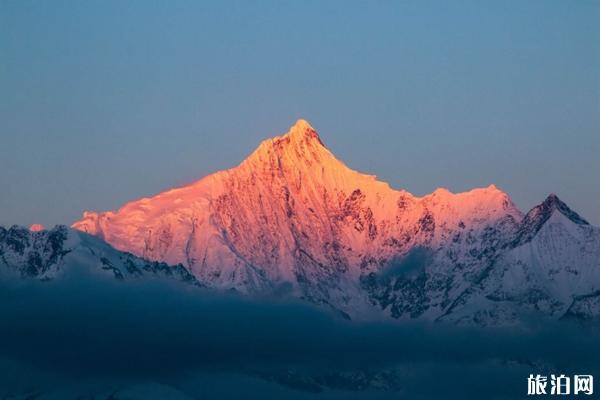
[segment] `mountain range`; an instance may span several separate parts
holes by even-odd
[[[483,325],[511,325],[527,315],[537,315],[554,319],[567,318],[590,319],[600,315],[600,229],[591,225],[553,194],[524,215],[505,192],[493,185],[457,194],[441,188],[422,198],[394,188],[372,176],[353,171],[331,153],[309,123],[300,119],[286,134],[263,141],[255,151],[238,166],[205,177],[191,184],[124,204],[118,211],[88,212],[69,229],[61,226],[50,231],[30,232],[16,227],[0,230],[1,262],[27,276],[53,277],[64,263],[92,263],[116,276],[127,277],[139,273],[164,275],[170,267],[178,279],[216,290],[234,290],[248,295],[277,294],[302,299],[353,319],[378,318],[413,319]]]
[[[91,273],[98,277],[108,277],[120,280],[131,280],[147,278],[167,279],[202,286],[183,265],[169,265],[165,263],[145,260],[128,253],[119,251],[100,239],[60,225],[49,230],[28,229],[14,225],[8,229],[0,227],[0,277],[11,279],[17,277],[46,281],[59,278],[71,272]]]

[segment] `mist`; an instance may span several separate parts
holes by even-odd
[[[531,321],[518,327],[498,329],[467,328],[441,324],[394,322],[360,322],[343,320],[311,305],[282,299],[252,300],[236,294],[220,294],[204,289],[154,280],[142,280],[128,283],[88,276],[82,272],[54,281],[0,281],[0,396],[29,394],[66,393],[105,393],[107,398],[117,390],[124,399],[123,390],[152,387],[159,398],[264,398],[268,396],[292,398],[397,398],[401,394],[417,398],[463,398],[480,394],[490,398],[513,398],[526,394],[526,378],[531,373],[593,373],[597,368],[600,352],[597,346],[598,335],[589,329],[565,322]],[[369,384],[357,384],[347,376],[360,377],[359,382],[385,382],[384,388]]]

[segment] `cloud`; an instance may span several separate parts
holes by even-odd
[[[0,283],[0,389],[0,396],[27,390],[71,390],[82,382],[95,382],[96,389],[135,387],[140,382],[160,382],[190,398],[235,398],[236,394],[265,396],[269,393],[284,393],[287,398],[337,397],[344,398],[397,398],[398,393],[373,392],[352,381],[374,383],[388,378],[392,388],[415,398],[464,397],[483,391],[509,398],[526,390],[524,383],[529,373],[590,373],[595,370],[600,353],[597,345],[598,335],[579,326],[538,322],[529,326],[511,329],[481,330],[435,324],[356,322],[341,320],[311,306],[290,301],[252,300],[234,295],[220,295],[196,288],[154,280],[125,283],[72,274],[60,280],[49,282],[25,281]],[[209,393],[201,382],[213,382],[213,392]],[[384,375],[392,370],[394,378]]]
[[[400,277],[401,278],[413,279],[425,272],[426,265],[431,262],[432,252],[431,250],[425,247],[416,247],[405,255],[392,260],[389,264],[378,276],[383,279]]]

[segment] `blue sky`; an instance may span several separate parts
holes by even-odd
[[[282,133],[299,118],[308,119],[331,150],[352,168],[376,175],[394,186],[422,195],[442,186],[456,192],[494,183],[507,192],[524,211],[554,192],[595,225],[600,222],[600,1],[355,2],[351,1],[137,1],[39,2],[3,0],[0,9],[0,225],[73,223],[85,209],[104,210],[117,208],[125,202],[195,180],[214,171],[236,165],[265,138]]]

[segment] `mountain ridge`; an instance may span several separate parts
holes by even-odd
[[[442,187],[420,198],[406,191],[394,189],[374,176],[362,174],[349,168],[329,151],[314,128],[307,121],[299,120],[287,133],[264,141],[238,166],[209,175],[188,185],[127,203],[117,211],[86,212],[83,219],[73,224],[74,228],[102,238],[115,247],[147,259],[186,266],[204,285],[220,289],[231,289],[250,294],[287,288],[291,295],[352,315],[375,305],[398,318],[405,316],[434,319],[444,315],[457,298],[481,282],[481,276],[507,252],[531,242],[557,209],[578,226],[588,224],[554,195],[525,215],[514,204],[509,195],[493,185],[455,194]],[[420,247],[433,254],[417,281],[396,277],[385,282],[368,278],[381,273]]]
[[[119,252],[100,239],[62,225],[58,225],[50,229],[29,229],[16,225],[6,228],[0,226],[0,277],[15,276],[27,279],[32,278],[44,281],[58,278],[75,270],[104,275],[119,280],[133,280],[146,277],[159,277],[163,279],[170,279],[200,286],[194,277],[181,265],[168,265],[164,263],[143,260],[129,253]]]

